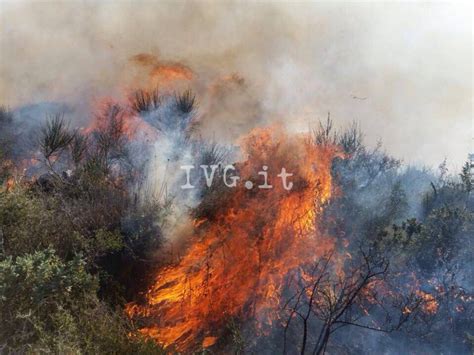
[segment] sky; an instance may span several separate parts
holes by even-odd
[[[410,2],[396,3],[367,2],[363,3],[255,2],[222,3],[216,2],[178,2],[124,1],[113,3],[108,1],[28,2],[0,1],[0,103],[11,108],[48,101],[67,102],[85,116],[93,110],[94,104],[100,97],[120,97],[126,89],[140,85],[144,71],[130,59],[140,53],[147,53],[163,64],[178,63],[195,73],[191,84],[196,91],[202,112],[203,133],[229,143],[255,126],[281,121],[293,130],[302,132],[330,114],[338,127],[354,121],[359,123],[370,146],[381,140],[386,151],[408,164],[419,164],[435,167],[446,158],[453,170],[460,167],[473,147],[472,93],[473,71],[472,48],[472,6],[468,2],[432,3]]]

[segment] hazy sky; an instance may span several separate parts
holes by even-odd
[[[46,101],[65,101],[74,105],[90,108],[97,97],[118,95],[136,77],[129,57],[139,53],[150,53],[165,61],[181,62],[195,72],[193,87],[197,88],[201,106],[207,113],[203,118],[205,128],[214,135],[232,139],[253,125],[282,119],[296,130],[304,129],[330,112],[336,123],[342,125],[354,120],[360,122],[370,144],[381,138],[387,151],[409,163],[438,165],[446,156],[453,166],[459,167],[472,147],[472,6],[468,3],[336,3],[280,2],[220,4],[216,2],[119,2],[72,2],[0,2],[0,102],[14,108],[25,104]],[[208,98],[211,87],[234,72],[244,79],[245,85],[235,84],[215,103]]]

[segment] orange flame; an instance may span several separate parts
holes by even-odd
[[[315,260],[334,246],[334,240],[318,233],[317,221],[324,204],[331,197],[332,189],[330,169],[332,160],[337,153],[334,147],[314,146],[306,136],[287,136],[279,126],[266,129],[257,129],[242,141],[243,151],[248,157],[247,161],[237,166],[242,182],[229,196],[222,196],[226,201],[226,206],[210,224],[202,221],[195,222],[196,234],[183,258],[175,265],[169,266],[156,276],[155,282],[146,295],[147,305],[129,304],[126,309],[129,316],[146,318],[151,325],[141,329],[142,333],[148,335],[166,346],[173,344],[179,350],[188,350],[200,344],[205,347],[214,344],[222,328],[230,317],[240,317],[255,320],[261,328],[275,321],[274,315],[279,306],[281,292],[288,274]],[[269,182],[274,188],[267,190],[246,190],[242,183],[248,180],[262,182],[261,178],[256,173],[261,170],[262,165],[268,165]],[[294,174],[291,178],[295,186],[289,192],[283,188],[280,179],[276,177],[282,167]]]
[[[164,87],[171,86],[177,82],[182,81],[189,81],[194,79],[194,73],[190,68],[183,64],[178,62],[165,61],[159,60],[157,56],[147,53],[141,53],[132,57],[131,61],[136,64],[147,69],[150,81],[149,88]]]

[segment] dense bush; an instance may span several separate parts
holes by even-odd
[[[70,128],[61,115],[55,115],[47,120],[37,139],[38,156],[34,168],[36,177],[24,176],[12,163],[16,141],[12,128],[15,124],[14,115],[5,109],[0,110],[0,180],[0,287],[0,352],[11,353],[161,353],[161,348],[155,343],[136,336],[134,327],[123,314],[123,304],[132,291],[135,295],[139,290],[141,280],[148,276],[145,271],[162,241],[160,226],[166,217],[166,206],[159,201],[150,200],[148,204],[138,204],[130,186],[134,183],[133,178],[140,177],[129,159],[124,135],[120,107],[110,105],[98,118],[97,128],[86,136]],[[14,183],[6,182],[8,176],[14,177]]]
[[[14,258],[10,256],[0,262],[0,341],[3,352],[39,353],[127,353],[152,351],[158,352],[159,348],[141,339],[129,339],[127,335],[132,329],[126,320],[97,299],[98,284],[97,279],[86,271],[86,261],[77,255],[67,263],[57,256],[52,248],[44,250]]]

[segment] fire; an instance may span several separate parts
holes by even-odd
[[[150,81],[150,87],[155,87],[160,86],[160,87],[172,85],[177,81],[189,81],[194,79],[194,74],[191,69],[183,64],[178,62],[162,61],[154,55],[146,53],[141,53],[132,57],[131,61],[136,64],[147,69]]]
[[[333,189],[330,170],[332,160],[337,153],[335,147],[314,145],[307,136],[288,136],[279,126],[254,131],[242,141],[243,152],[247,160],[237,166],[242,183],[228,196],[222,196],[226,204],[212,221],[200,220],[195,222],[195,233],[187,250],[179,262],[164,269],[157,275],[153,286],[146,293],[146,305],[128,304],[127,311],[130,316],[144,318],[150,325],[141,329],[142,333],[155,339],[166,346],[173,344],[178,350],[188,350],[200,344],[205,347],[215,344],[220,331],[231,317],[254,320],[260,330],[275,321],[274,315],[280,304],[280,297],[288,274],[310,263],[334,247],[334,240],[318,232],[318,219],[324,205],[330,199]],[[263,165],[267,165],[269,172],[278,172],[283,167],[293,173],[294,188],[290,191],[285,191],[276,178],[268,180],[274,187],[270,190],[248,190],[243,187],[246,180],[258,181],[257,172]]]
[[[102,98],[96,105],[94,109],[96,114],[87,127],[81,129],[81,133],[86,134],[90,134],[95,131],[108,131],[112,117],[116,120],[118,132],[125,138],[130,141],[136,139],[144,141],[155,141],[158,137],[157,131],[153,128],[130,108],[132,99],[131,95],[122,102],[108,98]]]
[[[15,181],[13,177],[9,177],[6,182],[6,191],[10,191],[14,189],[15,185]]]
[[[434,296],[430,294],[420,290],[417,290],[415,294],[423,300],[422,309],[422,311],[427,314],[433,314],[437,313],[439,305],[437,301]]]
[[[193,77],[193,73],[187,67],[177,64],[172,65],[162,65],[155,67],[150,73],[151,78],[152,76],[153,81],[159,83],[163,82],[168,82],[176,80],[191,80]]]

